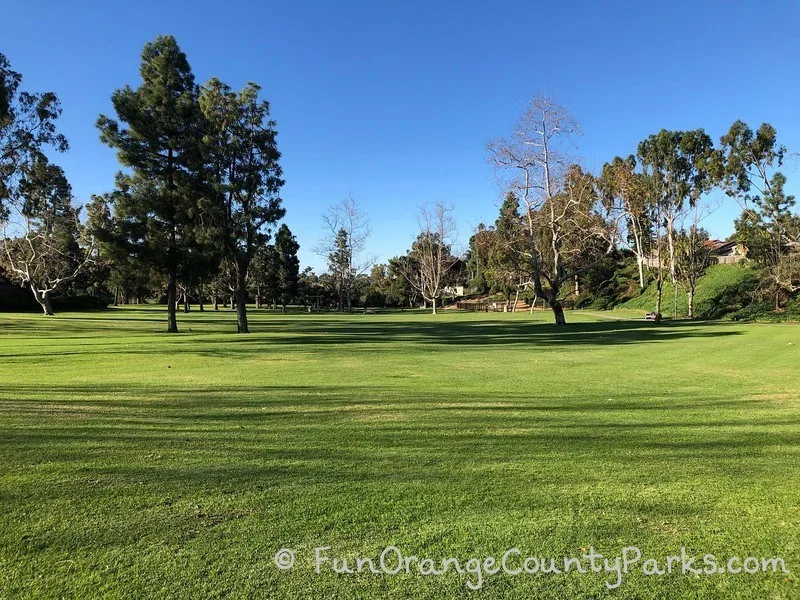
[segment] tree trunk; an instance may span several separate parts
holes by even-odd
[[[674,294],[673,303],[674,311],[673,309],[674,314],[674,318],[677,319],[678,317],[678,306],[677,308],[678,300],[678,287],[677,283],[673,282]]]
[[[184,291],[183,295],[184,311],[186,313],[190,312],[190,304],[188,288]]]
[[[644,289],[644,275],[643,264],[644,260],[641,255],[637,257],[640,289]]]
[[[688,292],[688,319],[694,319],[694,289],[690,288]]]
[[[178,333],[176,314],[177,292],[177,274],[174,269],[170,269],[168,275],[167,296],[168,318],[168,333]]]
[[[45,315],[49,316],[53,316],[54,312],[52,306],[50,294],[46,291],[43,295],[43,299],[44,303],[43,306],[43,311]]]
[[[658,260],[657,269],[657,274],[656,283],[657,287],[656,310],[656,322],[660,322],[661,318],[664,275],[663,252],[663,239],[661,231],[661,211],[659,210],[656,222],[656,251]]]
[[[563,308],[560,301],[554,299],[549,301],[551,308],[553,312],[556,326],[566,325],[566,322]]]
[[[432,300],[432,314],[436,315],[437,313],[437,306],[436,299],[435,296]]]
[[[656,315],[661,315],[662,310],[662,302],[663,282],[663,278],[660,272],[657,281],[657,290],[656,307],[655,311]]]
[[[287,312],[287,306],[288,305],[284,304],[282,306],[282,312],[285,313]]]
[[[246,282],[246,269],[239,267],[237,275],[236,305],[237,315],[237,333],[249,333],[246,308],[247,297]]]
[[[678,313],[677,305],[678,293],[677,271],[675,255],[674,230],[673,221],[674,223],[674,217],[668,217],[667,222],[668,227],[667,234],[668,245],[670,256],[670,276],[674,290],[673,306],[674,318],[677,319]]]
[[[203,292],[203,288],[202,284],[199,288],[199,295],[198,300],[199,310],[204,313],[204,301]]]
[[[662,251],[661,241],[659,232],[659,238],[657,246],[658,256],[658,268],[656,282],[657,289],[656,306],[655,312],[658,320],[659,320],[662,312],[662,305],[663,291],[664,275]]]
[[[217,295],[215,294],[213,297],[213,309],[216,311],[220,310],[219,309],[219,303]]]
[[[49,293],[47,291],[41,292],[32,285],[31,286],[31,290],[33,294],[35,299],[42,309],[45,316],[53,316],[54,314],[51,302]]]
[[[632,236],[634,240],[636,257],[639,276],[639,281],[640,289],[644,289],[644,275],[643,266],[644,258],[642,246],[642,236],[637,219],[631,215],[630,221]],[[628,205],[628,212],[631,214],[630,208]]]

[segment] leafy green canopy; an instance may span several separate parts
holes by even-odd
[[[6,57],[0,52],[0,217],[6,216],[7,204],[18,191],[17,187],[25,171],[34,168],[34,164],[42,160],[46,149],[50,148],[62,153],[68,149],[68,143],[65,136],[57,132],[56,121],[61,113],[61,104],[54,92],[34,93],[21,90],[22,75],[12,69]]]

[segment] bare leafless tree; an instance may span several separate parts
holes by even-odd
[[[313,250],[328,261],[338,297],[339,310],[350,310],[352,306],[353,283],[357,277],[369,271],[376,261],[375,257],[366,253],[366,246],[371,233],[369,219],[355,197],[351,194],[333,206],[321,217],[325,236]]]
[[[604,165],[598,181],[600,191],[609,209],[620,213],[623,217],[621,221],[624,231],[621,237],[621,241],[626,241],[630,249],[634,254],[637,263],[640,289],[645,288],[645,265],[651,253],[654,242],[654,215],[657,208],[657,200],[652,179],[645,174],[636,171],[636,159],[632,155],[626,158],[616,157],[610,162]]]
[[[404,264],[404,276],[412,287],[422,296],[425,301],[431,303],[432,314],[437,314],[437,302],[448,283],[448,275],[458,260],[452,253],[452,248],[455,241],[456,226],[452,214],[452,208],[442,203],[436,203],[432,206],[422,206],[419,211],[418,220],[420,231]]]
[[[545,298],[550,305],[557,325],[565,324],[562,301],[575,290],[570,285],[576,276],[594,266],[606,254],[614,249],[619,231],[618,222],[612,219],[598,197],[594,178],[577,166],[569,151],[573,146],[571,138],[579,131],[576,122],[563,107],[544,96],[536,96],[531,101],[511,136],[489,142],[490,160],[506,177],[505,183],[522,201],[523,234],[513,245],[524,257],[530,273],[530,286],[537,296]],[[561,288],[569,288],[565,295]]]
[[[50,316],[54,314],[51,301],[53,293],[74,280],[93,258],[94,250],[94,238],[81,240],[87,245],[80,247],[75,239],[69,239],[69,231],[55,231],[42,224],[39,220],[12,206],[4,219],[0,221],[2,256],[4,265],[11,278],[20,284],[29,288],[44,314]],[[69,217],[74,220],[72,232],[80,232],[84,229],[79,221],[77,210]],[[16,213],[19,218],[12,217]]]
[[[701,228],[701,222],[714,210],[711,201],[702,205],[699,201],[684,218],[681,228],[676,234],[676,243],[675,247],[676,259],[676,270],[678,282],[686,291],[688,303],[688,318],[692,319],[695,315],[694,302],[698,282],[712,262],[711,249],[708,232]]]

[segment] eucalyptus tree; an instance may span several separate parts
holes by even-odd
[[[604,200],[612,209],[621,211],[624,216],[625,230],[628,243],[636,258],[640,290],[645,286],[644,265],[653,247],[654,238],[653,223],[654,204],[653,187],[647,175],[636,171],[636,158],[631,155],[626,158],[617,157],[603,166],[601,175],[598,179],[598,186]]]
[[[13,71],[7,58],[0,52],[0,214],[16,192],[24,171],[32,169],[43,158],[46,151],[65,152],[68,148],[68,142],[65,136],[57,131],[56,122],[62,111],[59,99],[54,92],[34,93],[21,90],[22,76],[19,72]]]
[[[578,275],[591,268],[615,248],[619,226],[599,200],[594,177],[582,170],[569,155],[572,136],[578,132],[578,125],[565,109],[546,97],[534,97],[511,136],[491,142],[488,147],[491,155],[490,161],[506,175],[508,187],[521,201],[522,236],[518,244],[534,292],[547,300],[551,307],[556,325],[566,324],[562,303],[566,297],[562,289]]]
[[[771,125],[763,122],[755,133],[744,121],[737,120],[720,139],[723,168],[723,185],[727,194],[738,201],[745,211],[757,205],[762,198],[771,188],[775,169],[781,167],[787,151],[785,147],[777,142],[777,130]]]
[[[798,218],[791,212],[796,200],[784,192],[786,177],[776,169],[781,167],[787,151],[777,140],[777,132],[770,124],[764,123],[754,132],[747,124],[740,120],[733,123],[728,132],[720,138],[724,163],[724,176],[723,183],[726,193],[738,201],[743,211],[736,223],[736,236],[738,241],[747,247],[748,257],[765,269],[767,287],[774,298],[776,310],[780,307],[782,294],[791,294],[800,289],[800,259],[791,250],[791,244],[799,241]]]
[[[276,140],[277,133],[275,121],[271,119],[269,102],[259,99],[260,87],[251,81],[238,93],[214,77],[200,90],[199,103],[207,124],[206,144],[208,165],[214,190],[213,196],[218,209],[218,229],[235,289],[238,333],[248,333],[247,308],[247,285],[250,266],[256,254],[271,238],[271,229],[285,213],[279,191],[284,184]]]
[[[656,193],[658,218],[663,224],[666,234],[670,274],[674,289],[674,313],[677,317],[677,271],[675,245],[676,223],[688,205],[693,206],[702,195],[712,189],[721,176],[721,156],[714,150],[712,139],[701,129],[686,131],[671,131],[665,130],[650,136],[639,144],[637,153],[644,170],[652,179]]]
[[[676,265],[678,281],[686,290],[688,302],[688,318],[692,319],[695,315],[694,303],[697,286],[699,281],[711,263],[711,252],[706,242],[710,239],[707,231],[699,226],[699,221],[696,216],[687,229],[682,229],[676,233]]]
[[[141,84],[136,90],[128,86],[113,93],[112,103],[118,119],[101,115],[97,122],[102,141],[116,150],[118,159],[126,169],[117,175],[117,193],[112,197],[114,218],[122,222],[121,228],[130,234],[127,242],[132,251],[160,277],[166,279],[168,323],[167,332],[178,332],[176,316],[177,287],[183,276],[192,269],[193,249],[202,242],[213,207],[208,202],[208,194],[204,186],[203,120],[197,100],[197,87],[187,59],[172,36],[160,36],[144,46],[140,68]]]

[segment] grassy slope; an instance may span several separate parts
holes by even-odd
[[[695,577],[630,575],[615,598],[694,598],[797,598],[800,566],[800,369],[800,330],[795,326],[620,322],[571,312],[569,328],[556,331],[546,314],[494,314],[255,315],[250,336],[235,336],[232,313],[193,313],[182,319],[183,334],[167,338],[160,309],[146,308],[41,318],[36,315],[0,315],[0,503],[4,512],[0,538],[0,597],[157,597],[396,598],[605,597],[604,575],[491,577],[481,592],[467,592],[462,577],[312,575],[313,547],[334,546],[333,555],[374,555],[391,543],[410,554],[444,557],[498,555],[511,546],[543,556],[575,555],[590,545],[615,556],[627,544],[659,558],[684,546],[696,554],[783,555],[794,574]],[[271,557],[283,545],[296,549],[299,562],[292,572],[277,572]]]
[[[751,268],[735,265],[711,265],[698,282],[695,298],[695,310],[697,318],[717,318],[738,310],[751,301],[747,292],[755,286],[757,275]],[[655,280],[639,295],[622,304],[620,308],[642,311],[654,311],[656,306],[657,290]],[[672,315],[674,308],[674,288],[668,280],[663,284],[662,313],[666,315]],[[678,316],[688,315],[688,298],[684,289],[679,289],[678,298]]]
[[[787,321],[800,322],[800,295],[787,302],[784,308],[780,311],[775,312],[773,301],[769,300],[763,301],[749,305],[738,311],[728,316],[732,319],[739,321],[772,322],[783,322]]]

